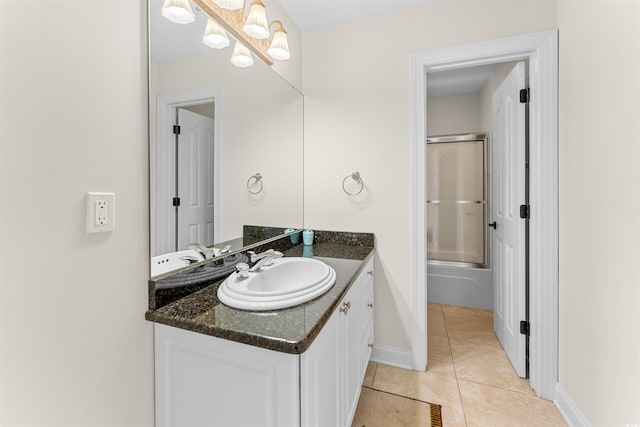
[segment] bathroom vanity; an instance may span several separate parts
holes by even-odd
[[[336,270],[336,283],[326,293],[306,303],[285,309],[272,311],[253,311],[236,310],[221,303],[217,297],[219,281],[187,296],[147,313],[147,319],[155,322],[156,426],[351,426],[373,343],[374,282],[373,237],[370,246],[329,243],[318,243],[311,247],[296,246],[284,251],[287,256],[312,256]]]

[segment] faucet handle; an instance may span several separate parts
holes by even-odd
[[[189,265],[200,262],[201,260],[195,257],[191,256],[184,256],[179,258],[184,261]]]
[[[244,279],[248,278],[249,274],[249,265],[245,263],[238,263],[235,267],[237,275],[239,279]]]
[[[201,254],[205,260],[213,258],[215,254],[213,249],[208,248],[205,246],[198,243],[190,243],[187,247],[187,248],[195,251]]]

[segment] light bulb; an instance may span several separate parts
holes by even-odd
[[[242,68],[249,67],[253,65],[254,61],[251,53],[247,47],[238,41],[236,41],[234,49],[232,56],[230,60],[235,66]]]
[[[172,22],[181,24],[185,24],[193,22],[195,20],[195,16],[192,10],[188,0],[165,0],[165,1],[161,10],[162,16],[163,16]]]
[[[219,23],[209,17],[207,24],[205,32],[203,38],[203,43],[208,46],[212,48],[218,49],[222,49],[230,45],[230,41],[226,31],[222,27]]]

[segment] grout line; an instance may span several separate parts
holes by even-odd
[[[451,338],[447,326],[447,321],[443,311],[444,325],[445,323],[445,329],[447,333],[447,338],[451,355],[451,358],[454,371],[454,375],[456,380],[456,384],[458,389],[459,397],[465,424],[465,426],[468,425],[466,412],[461,390],[460,385],[460,381],[458,378],[456,365],[451,344]]]
[[[411,400],[419,402],[428,404],[432,404],[441,406],[443,405],[439,403],[429,402],[415,398],[407,396],[402,395],[395,393],[366,386],[362,386],[362,388],[366,388],[371,390],[374,391],[391,395],[405,399]]]
[[[375,378],[377,373],[377,369],[379,365],[378,363],[375,363],[373,377],[372,375],[372,379],[371,383],[373,387],[374,381],[375,383]]]
[[[474,380],[465,379],[461,380],[460,381],[478,385],[492,388],[503,391],[508,392],[516,393],[524,395],[526,397],[530,397],[540,399],[534,394],[532,394],[525,392],[502,387],[494,385],[481,382],[477,381],[479,380]]]

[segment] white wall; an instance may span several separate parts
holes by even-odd
[[[128,0],[64,1],[0,1],[0,203],[0,426],[153,426],[153,361],[152,324],[143,319],[147,307],[148,249],[148,191],[146,89],[146,26],[144,1]],[[116,222],[113,234],[85,235],[85,193],[89,191],[111,191],[116,193]]]
[[[640,424],[640,309],[640,190],[640,142],[640,108],[637,101],[640,96],[640,3],[635,1],[586,2],[560,1],[558,7],[559,43],[559,110],[560,280],[559,383],[592,426],[620,426]]]
[[[353,23],[304,33],[305,149],[305,227],[311,228],[373,232],[376,236],[377,253],[376,276],[376,345],[394,348],[404,353],[410,350],[412,294],[410,255],[410,125],[410,56],[412,52],[551,29],[556,27],[556,5],[554,1],[531,2],[516,2],[505,0],[488,2],[439,2]],[[341,190],[341,180],[353,170],[359,170],[369,190],[370,203],[354,205]]]
[[[472,93],[472,94],[432,97],[427,98],[427,120],[429,124],[428,135],[432,136],[461,133],[475,133],[485,131],[481,126],[481,116],[480,112],[481,100],[480,93]]]

